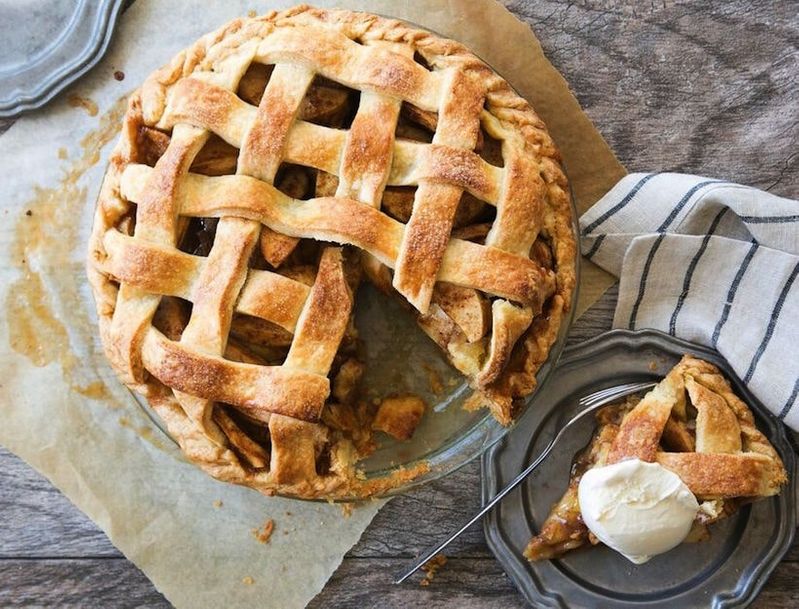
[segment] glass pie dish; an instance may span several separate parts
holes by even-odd
[[[413,25],[360,13],[300,7],[223,26],[216,36],[201,41],[148,79],[133,95],[101,195],[90,247],[89,277],[98,301],[101,335],[111,362],[125,382],[148,397],[184,451],[215,477],[254,487],[268,494],[347,500],[398,492],[444,475],[482,453],[504,433],[555,364],[571,322],[577,280],[576,215],[556,148],[538,117],[499,76],[458,43],[413,29]],[[389,398],[412,394],[424,400],[427,412],[410,440],[399,442],[370,433],[379,428],[406,439],[410,434],[377,425]],[[270,109],[294,108],[281,137],[289,139],[287,146],[261,146],[273,126]],[[353,296],[359,273],[341,245],[369,254],[362,269],[373,285],[403,299],[391,299],[365,284]],[[350,386],[364,368],[357,402],[337,382]],[[372,98],[391,112],[391,122],[379,121]],[[395,402],[385,408],[410,425],[410,416]],[[354,182],[383,185],[373,191],[354,191]],[[319,36],[308,51],[303,29]],[[272,342],[266,337],[274,325],[283,328]],[[472,400],[464,376],[480,395]],[[453,213],[436,216],[439,202]],[[335,65],[327,63],[328,54],[344,58]],[[492,413],[465,407],[489,405]]]

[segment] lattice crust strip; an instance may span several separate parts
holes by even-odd
[[[103,343],[111,361],[126,383],[145,393],[163,415],[186,451],[219,477],[273,491],[312,496],[380,490],[355,481],[353,443],[319,422],[331,392],[328,376],[347,329],[353,306],[353,263],[341,246],[359,248],[369,276],[382,276],[424,316],[439,316],[454,328],[444,348],[476,386],[511,400],[525,394],[554,337],[574,286],[574,244],[566,186],[553,145],[535,114],[501,79],[460,45],[394,21],[365,14],[300,8],[233,23],[204,38],[150,78],[131,101],[120,141],[107,172],[93,230],[89,273],[97,298]],[[319,76],[359,92],[359,104],[347,129],[324,126],[300,118],[305,98]],[[265,320],[292,338],[282,365],[267,365],[228,343],[235,315]],[[496,217],[481,239],[452,237],[456,213],[464,193],[496,208]],[[235,174],[210,176],[192,172],[190,168],[213,135],[238,150]],[[285,162],[317,171],[317,196],[303,201],[281,192],[273,183]],[[288,277],[280,270],[304,238],[324,243],[312,284]],[[191,218],[219,218],[208,256],[186,253],[178,248]],[[380,209],[386,187],[416,187],[408,223],[398,221]],[[434,132],[431,143],[396,138],[403,103],[424,117]],[[257,107],[241,99],[236,90],[253,64],[274,65]],[[171,325],[181,331],[163,333],[152,323],[157,311],[177,298],[192,304],[188,320]],[[270,431],[268,447],[254,441],[229,412],[230,406]],[[501,142],[502,167],[484,160],[476,150],[484,131]],[[153,167],[145,163],[140,149],[145,126],[164,146]],[[553,257],[547,265],[531,253],[543,230]],[[457,300],[488,316],[459,313]],[[275,270],[251,266],[258,255]]]
[[[713,365],[690,356],[684,356],[682,360],[656,388],[625,416],[608,454],[608,464],[633,457],[648,461],[656,461],[677,474],[697,496],[707,498],[725,498],[747,496],[766,496],[776,494],[785,480],[785,472],[779,456],[762,433],[756,428],[751,410],[732,392],[729,384]],[[673,424],[684,428],[688,420],[685,397],[686,391],[696,412],[693,450],[671,452],[661,449],[661,441],[671,418]]]
[[[220,217],[231,215],[257,220],[279,232],[295,237],[353,245],[375,256],[382,263],[394,269],[406,228],[403,224],[373,208],[351,199],[325,198],[298,201],[286,196],[270,184],[245,176],[228,176],[210,177],[188,173],[179,189],[176,203],[180,214],[189,217]],[[539,309],[545,299],[554,289],[556,279],[553,273],[542,268],[530,259],[495,248],[452,238],[445,248],[438,272],[438,280],[481,290],[489,294],[524,303]],[[121,182],[121,192],[130,202],[137,202],[145,195],[148,183],[156,170],[146,166],[133,164],[124,170]]]

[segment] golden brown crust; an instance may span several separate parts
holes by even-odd
[[[301,6],[255,18],[235,21],[206,36],[149,77],[133,96],[103,184],[90,240],[88,274],[96,298],[101,337],[106,353],[123,380],[150,400],[188,456],[217,477],[263,490],[307,497],[369,495],[424,471],[424,464],[384,481],[359,481],[355,475],[355,438],[320,423],[330,391],[329,375],[348,325],[352,304],[352,264],[338,247],[322,247],[318,271],[309,278],[292,275],[290,261],[305,238],[352,245],[364,250],[364,267],[386,287],[391,282],[421,313],[436,305],[435,282],[450,282],[473,308],[449,307],[454,326],[465,338],[460,347],[441,344],[450,353],[467,352],[473,383],[482,387],[498,420],[508,423],[513,400],[529,393],[570,302],[575,280],[575,247],[567,188],[554,145],[531,107],[463,46],[398,21],[367,14]],[[176,249],[192,218],[220,218],[205,256]],[[497,217],[483,244],[451,238],[452,227],[494,205]],[[284,163],[302,165],[334,180],[332,188],[317,188],[316,198],[301,202],[307,178],[291,184],[278,176]],[[397,221],[379,210],[386,186],[416,189],[407,223]],[[433,136],[432,143],[395,139],[401,108]],[[342,123],[347,109],[344,86],[360,91],[360,104],[348,130],[319,125]],[[225,413],[231,407],[260,424],[269,444],[255,442],[249,428]],[[477,154],[489,137],[502,141],[502,168]],[[160,306],[165,297],[193,303],[185,321]],[[552,256],[545,266],[530,252],[540,234]],[[255,356],[227,339],[259,343]],[[488,298],[502,314],[485,320]],[[467,214],[458,212],[465,197],[473,197]]]
[[[701,537],[701,527],[733,514],[742,502],[777,494],[788,478],[781,459],[763,434],[756,429],[752,412],[732,391],[728,382],[714,365],[686,354],[661,383],[639,401],[606,407],[597,413],[599,428],[585,454],[594,455],[605,454],[602,458],[590,458],[573,469],[568,490],[552,510],[537,536],[529,542],[525,555],[531,560],[551,559],[579,546],[589,539],[589,532],[582,521],[577,500],[577,488],[581,474],[586,468],[632,458],[658,463],[677,474],[706,508],[697,514],[695,536]],[[689,425],[686,391],[696,415]]]

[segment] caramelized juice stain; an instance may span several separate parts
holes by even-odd
[[[90,99],[74,94],[70,94],[67,99],[70,106],[76,108],[82,108],[86,111],[88,115],[93,117],[98,114],[98,107],[96,103]]]
[[[78,181],[99,159],[100,149],[117,135],[127,104],[124,98],[119,100],[100,118],[98,127],[81,140],[81,153],[77,159],[65,166],[62,178],[54,188],[35,188],[33,197],[22,207],[27,211],[18,219],[11,249],[13,261],[22,272],[22,276],[10,285],[6,304],[6,319],[9,326],[9,339],[12,349],[30,360],[33,365],[40,367],[56,362],[60,364],[64,380],[71,390],[93,399],[109,399],[113,396],[103,382],[87,368],[91,365],[75,356],[67,327],[78,333],[91,345],[94,331],[87,312],[77,296],[84,281],[83,261],[71,261],[74,250],[79,249],[77,219],[86,202],[87,188],[78,186]],[[54,312],[56,303],[61,303],[62,319]],[[59,158],[66,158],[66,150],[59,152]]]
[[[50,314],[48,299],[40,277],[37,273],[27,273],[10,289],[6,309],[6,313],[9,324],[9,338],[11,347],[17,352],[25,356],[37,367],[45,366],[53,361],[56,355],[53,346],[57,349],[69,342],[63,325]],[[19,285],[25,285],[24,289],[20,289]]]
[[[101,381],[95,381],[83,386],[77,386],[73,385],[71,388],[82,395],[97,400],[104,400],[111,399],[112,396],[106,385]]]

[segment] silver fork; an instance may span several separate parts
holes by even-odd
[[[421,567],[440,552],[472,525],[479,520],[515,488],[533,471],[541,464],[569,428],[588,415],[594,412],[603,406],[621,397],[648,389],[657,384],[653,382],[642,382],[620,385],[604,389],[583,397],[578,401],[581,411],[568,421],[558,432],[539,456],[511,482],[485,505],[482,509],[451,536],[417,560],[412,567],[395,580],[394,584],[400,584]]]

